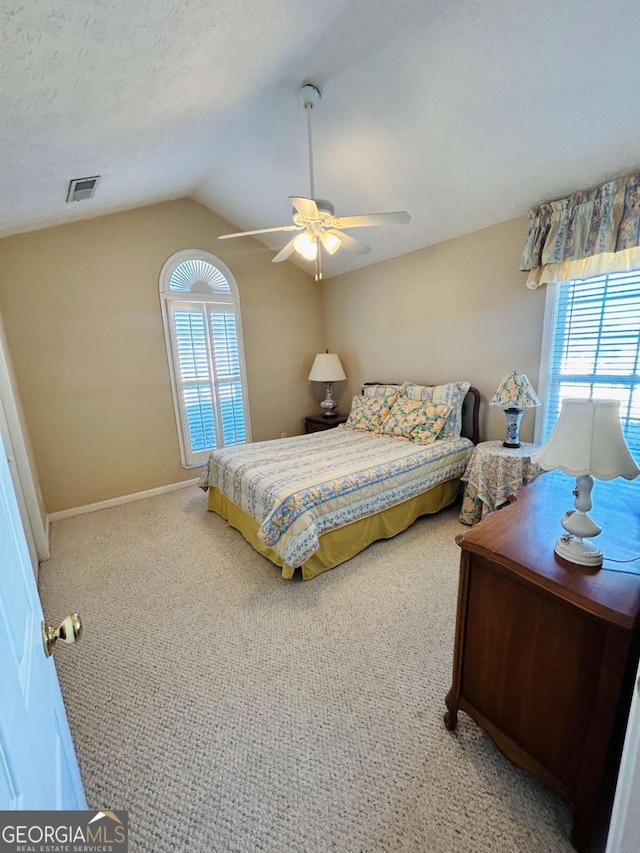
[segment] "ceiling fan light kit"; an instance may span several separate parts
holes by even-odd
[[[338,235],[331,231],[327,231],[320,234],[320,239],[324,247],[329,254],[332,255],[339,249],[342,243]]]
[[[315,260],[318,252],[318,247],[317,242],[311,235],[304,231],[297,236],[293,241],[294,249],[307,260]]]
[[[408,223],[412,217],[405,211],[399,211],[341,217],[336,217],[334,205],[328,200],[315,198],[311,113],[321,100],[320,90],[314,85],[307,83],[300,88],[300,100],[307,114],[310,190],[310,198],[292,196],[288,197],[293,206],[293,225],[279,226],[251,231],[222,235],[218,239],[224,239],[278,232],[299,231],[273,258],[272,262],[276,263],[287,260],[295,251],[307,260],[315,262],[315,281],[322,280],[322,249],[332,256],[341,247],[357,254],[365,254],[371,251],[370,247],[348,234],[343,229]]]

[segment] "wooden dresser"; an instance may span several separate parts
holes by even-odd
[[[588,845],[606,783],[615,779],[639,653],[640,603],[640,561],[618,564],[606,561],[600,571],[576,566],[556,556],[552,547],[562,531],[559,518],[572,506],[574,479],[554,470],[518,491],[508,506],[487,516],[481,523],[456,537],[462,548],[452,685],[446,699],[445,723],[450,730],[456,726],[458,709],[467,712],[485,729],[505,755],[565,799],[573,808],[573,845],[582,850]],[[640,556],[640,484],[619,480],[594,483],[592,516],[604,527],[597,541],[605,556],[625,561]]]

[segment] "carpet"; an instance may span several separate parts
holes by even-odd
[[[468,716],[461,712],[457,732],[449,733],[443,724],[444,698],[450,688],[459,559],[457,506],[420,520],[396,539],[376,543],[345,564],[308,582],[282,580],[279,571],[206,507],[206,496],[194,487],[53,523],[50,560],[41,566],[40,585],[46,616],[52,623],[74,609],[83,617],[84,633],[78,646],[56,649],[56,664],[90,807],[129,810],[132,851],[185,851],[325,853],[528,851],[532,853],[569,853],[571,822],[568,806],[509,762]]]

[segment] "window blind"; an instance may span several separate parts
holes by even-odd
[[[640,270],[631,272],[604,275],[585,280],[575,280],[558,284],[550,351],[550,357],[542,441],[546,440],[557,420],[563,397],[617,399],[620,403],[621,426],[631,452],[636,460],[640,460]]]

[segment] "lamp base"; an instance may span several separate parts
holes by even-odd
[[[515,408],[504,409],[507,424],[506,437],[503,446],[510,448],[518,448],[521,446],[519,438],[520,421],[523,415],[523,410]]]
[[[557,540],[554,550],[556,554],[568,561],[582,566],[601,567],[603,560],[603,555],[601,550],[591,542],[584,541],[584,537],[594,537],[600,534],[602,530],[601,526],[589,516],[587,510],[591,509],[591,501],[590,496],[593,485],[593,478],[589,475],[582,475],[577,478],[574,492],[576,509],[567,511],[561,520],[561,525],[568,532]]]
[[[567,534],[557,540],[554,550],[557,555],[569,562],[579,565],[598,568],[602,565],[603,559],[603,555],[601,550],[591,542],[586,542],[580,538]]]
[[[325,385],[325,399],[319,404],[323,410],[323,417],[328,418],[336,417],[336,411],[338,404],[332,397],[333,390],[332,386],[333,382],[327,382]]]

